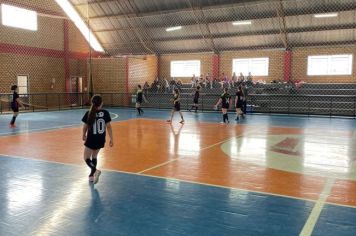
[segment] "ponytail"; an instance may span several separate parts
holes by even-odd
[[[91,128],[93,125],[95,121],[96,115],[96,111],[97,113],[98,109],[102,104],[102,100],[101,96],[97,95],[94,95],[91,100],[91,104],[92,103],[90,108],[87,121],[87,125]]]

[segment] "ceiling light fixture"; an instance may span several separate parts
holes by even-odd
[[[252,21],[236,21],[234,22],[231,23],[235,26],[238,25],[251,25],[252,23]]]
[[[176,26],[174,27],[166,28],[166,30],[167,32],[174,31],[182,29],[182,26]]]
[[[314,17],[317,18],[324,18],[337,17],[338,15],[338,13],[324,13],[326,14],[322,13],[324,14],[314,14]]]

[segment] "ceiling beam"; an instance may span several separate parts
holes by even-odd
[[[291,28],[286,30],[286,33],[298,33],[313,32],[317,32],[337,30],[344,30],[355,29],[356,27],[356,22],[351,24],[333,25],[323,26],[323,28],[319,27],[311,26],[299,28]],[[212,34],[211,36],[215,39],[230,38],[241,37],[252,36],[275,35],[280,34],[280,30],[278,29],[270,29],[272,30],[255,31],[249,32],[245,32],[218,34]],[[199,35],[195,35],[193,36],[178,37],[160,38],[152,38],[153,41],[158,42],[180,41],[191,40],[200,40],[203,38]],[[136,42],[129,42],[126,44],[131,44]]]
[[[285,12],[283,4],[283,0],[280,0],[278,9],[276,9],[278,18],[280,33],[281,39],[285,47],[285,49],[288,49],[289,47],[287,31],[286,23]]]
[[[192,10],[194,17],[196,21],[197,25],[199,25],[199,29],[202,37],[205,42],[207,42],[208,46],[214,51],[214,53],[218,54],[218,51],[217,51],[214,43],[213,38],[210,31],[209,26],[206,22],[206,20],[204,16],[204,12],[201,10],[204,19],[204,23],[200,22],[200,20],[196,13],[196,12],[193,7],[190,0],[186,0],[190,6]],[[205,26],[208,33],[208,34],[206,37],[202,30],[201,25],[203,25]],[[210,39],[208,43],[206,38]]]
[[[297,15],[318,14],[328,12],[335,12],[355,10],[356,6],[356,2],[351,4],[344,3],[330,4],[321,5],[317,7],[300,9],[286,10],[285,13],[286,16],[293,15]],[[149,12],[137,14],[133,13],[127,13],[126,16],[133,18],[152,17],[156,16],[159,17],[172,14],[179,13],[192,13],[192,8],[185,8],[178,10],[169,10]],[[253,7],[257,3],[251,4],[246,4],[242,5],[237,3],[230,3],[232,4],[218,5],[209,7],[193,8],[195,10],[202,10],[204,11],[224,9],[230,9],[233,7],[238,7],[245,8]],[[92,20],[107,18],[114,18],[119,19],[125,17],[125,14],[110,14],[108,15],[90,17],[91,21]],[[246,14],[239,16],[239,20],[257,19],[261,14],[261,12],[256,12],[258,13],[248,15]],[[268,11],[270,12],[265,12],[267,16],[271,16],[276,17],[275,11]],[[271,1],[273,2],[268,2],[268,5],[275,4],[279,3],[275,1]],[[233,19],[231,20],[236,20],[236,14]],[[227,21],[231,21],[230,19]]]
[[[109,2],[117,2],[117,0],[91,0],[93,1],[80,3],[76,4],[72,4],[75,6],[85,6],[95,4],[97,4]]]
[[[152,48],[151,46],[148,46],[148,44],[154,46],[152,42],[152,41],[146,31],[146,29],[139,30],[133,29],[134,32],[136,36],[139,40],[142,45],[149,53],[150,54],[156,54],[156,53]],[[125,4],[125,8],[126,7],[128,7],[126,4],[130,5],[128,6],[133,9],[137,11],[137,9],[134,9],[136,6],[132,4],[127,0],[123,1],[120,1],[119,5],[122,6],[122,4]],[[130,27],[132,27],[131,24],[127,16],[126,18],[127,22]],[[146,37],[146,42],[144,39],[141,34],[144,34]],[[141,20],[140,23],[141,24],[142,24]],[[143,26],[142,28],[144,28]]]
[[[290,48],[299,48],[316,47],[335,46],[339,46],[343,45],[347,46],[352,45],[356,45],[356,40],[352,40],[348,41],[341,41],[323,42],[319,42],[300,44],[295,44]],[[266,44],[268,45],[251,46],[241,47],[237,47],[225,48],[222,50],[220,50],[220,53],[226,51],[236,51],[257,50],[274,50],[279,49],[284,51],[285,49],[283,44]],[[160,52],[160,55],[165,54],[171,54],[178,53],[176,54],[189,53],[207,53],[210,51],[204,50],[174,50],[168,51],[169,50]]]
[[[275,11],[266,12],[263,16],[259,13],[247,14],[239,16],[237,20],[236,15],[229,16],[222,19],[206,19],[206,24],[211,24],[231,22],[238,20],[262,20],[267,19],[279,17],[278,16]],[[323,11],[319,9],[315,9],[311,10],[285,10],[284,17],[300,16],[307,15],[318,14],[330,12],[334,12],[336,10],[330,11]],[[169,24],[169,22],[165,22],[160,24],[155,24],[144,28],[147,29],[154,29],[165,28],[173,25]],[[114,28],[95,30],[93,29],[94,32],[113,31],[128,31],[130,28]],[[356,1],[355,6],[352,10],[349,6],[339,7],[337,12],[352,11],[356,9]],[[188,22],[181,22],[176,24],[183,26],[189,26],[196,25],[196,22],[191,20]],[[92,18],[91,21],[95,21]],[[138,27],[132,27],[135,28],[140,28]]]
[[[214,4],[193,8],[198,10],[202,8],[202,9],[207,10],[212,9],[227,8],[233,6],[249,5],[253,5],[261,3],[265,3],[265,0],[256,0],[251,2],[251,0],[239,0],[239,2],[232,2],[221,4],[220,5],[217,1],[218,4]],[[140,17],[145,16],[153,16],[157,15],[174,13],[183,12],[190,12],[192,11],[191,7],[187,7],[183,6],[185,7],[171,9],[169,10],[163,10],[153,11],[143,12],[137,15]],[[117,2],[122,0],[93,0],[93,1],[86,3],[84,3],[74,4],[75,7],[85,7],[89,5],[105,3],[112,2]],[[122,16],[129,15],[135,16],[135,12],[125,12],[127,13],[113,14],[111,15],[113,16]]]
[[[294,44],[292,48],[302,48],[315,47],[338,46],[347,46],[351,45],[355,47],[356,43],[356,40],[350,40],[348,41],[342,41],[320,42],[308,43],[300,44],[302,43],[296,44]],[[284,51],[285,49],[283,44],[268,44],[266,45],[255,46],[237,47],[225,48],[222,50],[219,52],[234,51],[258,50],[282,50]],[[169,54],[200,53],[211,53],[211,51],[203,49],[199,49],[197,50],[164,50],[160,52],[160,55]],[[118,48],[108,48],[107,50],[109,54],[111,53],[116,54],[121,53],[130,54],[129,52],[125,52],[121,50]],[[145,55],[144,53],[135,52],[134,54],[136,55],[140,55],[144,54]]]

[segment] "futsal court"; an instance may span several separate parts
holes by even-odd
[[[87,177],[89,171],[82,158],[83,152],[80,119],[86,110],[74,110],[20,114],[17,128],[11,130],[6,127],[10,115],[0,115],[0,170],[1,206],[0,235],[306,235],[356,235],[356,225],[354,221],[356,215],[355,132],[355,119],[314,117],[251,115],[240,123],[219,124],[220,113],[184,113],[187,122],[181,126],[176,119],[171,126],[165,121],[169,114],[168,110],[146,110],[144,117],[138,117],[133,109],[109,109],[113,119],[114,147],[105,147],[100,153],[98,159],[99,167],[103,172],[98,184],[89,183]]]
[[[0,236],[304,236],[356,236],[356,0],[0,0]],[[107,141],[96,159],[95,154],[104,142],[104,135]],[[168,121],[172,111],[176,112],[171,125]],[[111,126],[113,133],[113,147],[111,141]]]

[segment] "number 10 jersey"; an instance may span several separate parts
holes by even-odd
[[[103,148],[105,144],[106,130],[106,124],[111,121],[110,113],[108,111],[104,110],[100,110],[96,112],[96,117],[92,127],[88,127],[87,136],[87,138],[84,145],[89,148],[94,150],[98,149]],[[81,121],[87,124],[87,123],[89,112],[88,110],[83,117]]]

